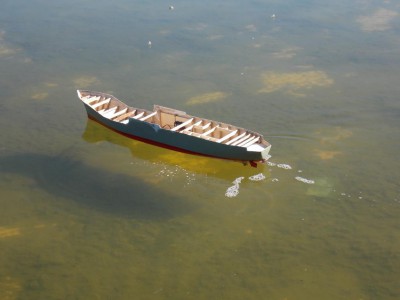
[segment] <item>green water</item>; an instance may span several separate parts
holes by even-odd
[[[2,0],[0,7],[0,299],[400,299],[400,188],[399,184],[400,114],[400,5],[395,1],[336,1],[328,4],[315,1],[205,1],[199,2],[58,0]],[[192,114],[239,125],[262,133],[272,145],[270,165],[255,169],[236,163],[185,155],[124,138],[87,119],[83,106],[75,95],[78,88],[110,92],[130,105],[150,109],[154,103],[177,108]],[[244,176],[235,198],[224,195],[234,180]],[[260,181],[251,181],[248,177],[262,173],[266,178]]]

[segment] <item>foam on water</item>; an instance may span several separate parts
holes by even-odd
[[[235,197],[239,194],[239,186],[237,185],[236,185],[229,187],[226,191],[225,196],[230,198]]]
[[[232,182],[234,185],[230,187],[226,190],[225,196],[230,198],[235,197],[239,194],[239,185],[244,178],[245,177],[238,177]]]
[[[267,160],[267,165],[273,167],[275,167],[276,165],[276,167],[288,170],[291,170],[292,168],[289,164],[281,163],[276,163],[268,161]]]
[[[293,168],[289,165],[287,164],[277,164],[277,167],[280,168],[289,170]]]
[[[245,177],[237,177],[233,182],[233,186],[230,186],[226,191],[225,196],[230,198],[235,197],[239,194],[239,190],[240,186],[239,185]],[[276,163],[268,161],[267,160],[267,165],[272,167],[276,167],[287,170],[292,170],[292,168],[289,164],[281,163]],[[261,173],[254,175],[247,178],[251,181],[261,181],[266,179],[265,175],[262,173]],[[308,184],[315,184],[315,180],[304,178],[305,177],[295,176],[297,177],[293,177],[298,181]],[[278,182],[280,178],[271,178],[270,181],[273,182]],[[300,170],[297,170],[298,173],[302,173],[304,171]]]
[[[230,198],[235,197],[239,194],[239,190],[240,186],[239,185],[242,181],[245,178],[243,177],[238,177],[232,182],[234,186],[230,186],[226,191],[225,196]],[[266,178],[264,174],[260,173],[249,177],[248,179],[252,181],[261,181],[265,179]]]
[[[254,181],[260,181],[265,179],[265,175],[261,173],[254,175],[249,177],[249,180]]]
[[[295,178],[295,179],[301,182],[303,182],[307,184],[313,184],[316,182],[313,180],[308,179],[298,176],[296,177]]]
[[[185,179],[185,185],[189,185],[194,181],[196,180],[195,175],[194,173],[190,172],[183,168],[177,165],[174,167],[170,167],[164,166],[162,170],[161,169],[157,175],[157,176],[161,177],[168,178],[171,180],[176,177],[179,181],[182,177]]]
[[[241,182],[244,178],[245,177],[239,177],[235,179],[232,183],[236,185],[240,184]]]

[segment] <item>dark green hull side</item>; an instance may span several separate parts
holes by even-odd
[[[165,148],[187,153],[212,157],[241,161],[254,161],[254,162],[267,160],[269,157],[268,153],[270,149],[270,146],[261,152],[248,151],[243,147],[233,146],[217,143],[200,138],[164,129],[158,125],[130,118],[128,124],[123,124],[119,122],[112,121],[104,117],[94,110],[89,106],[84,104],[89,118],[96,121],[110,129],[130,138],[138,140]]]

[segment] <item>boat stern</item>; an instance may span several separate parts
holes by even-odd
[[[263,161],[266,161],[272,156],[270,155],[269,154],[271,148],[271,144],[269,144],[261,153],[261,154]]]

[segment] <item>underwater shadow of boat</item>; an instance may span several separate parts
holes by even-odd
[[[122,174],[118,174],[89,166],[79,161],[63,156],[52,156],[37,154],[17,154],[19,155],[4,156],[0,158],[0,171],[14,173],[33,179],[40,188],[55,196],[73,200],[77,203],[100,211],[109,214],[141,219],[169,219],[188,213],[194,209],[192,204],[176,195],[169,194],[135,177]]]
[[[257,164],[257,168],[250,167],[250,165],[243,166],[243,163],[234,161],[183,153],[148,144],[143,142],[128,138],[117,133],[88,118],[85,131],[82,135],[83,140],[89,143],[108,142],[129,149],[131,153],[132,157],[154,163],[159,163],[174,166],[178,166],[188,171],[199,174],[203,174],[209,176],[216,177],[230,181],[242,176],[247,177],[259,173],[267,171],[265,164]]]

